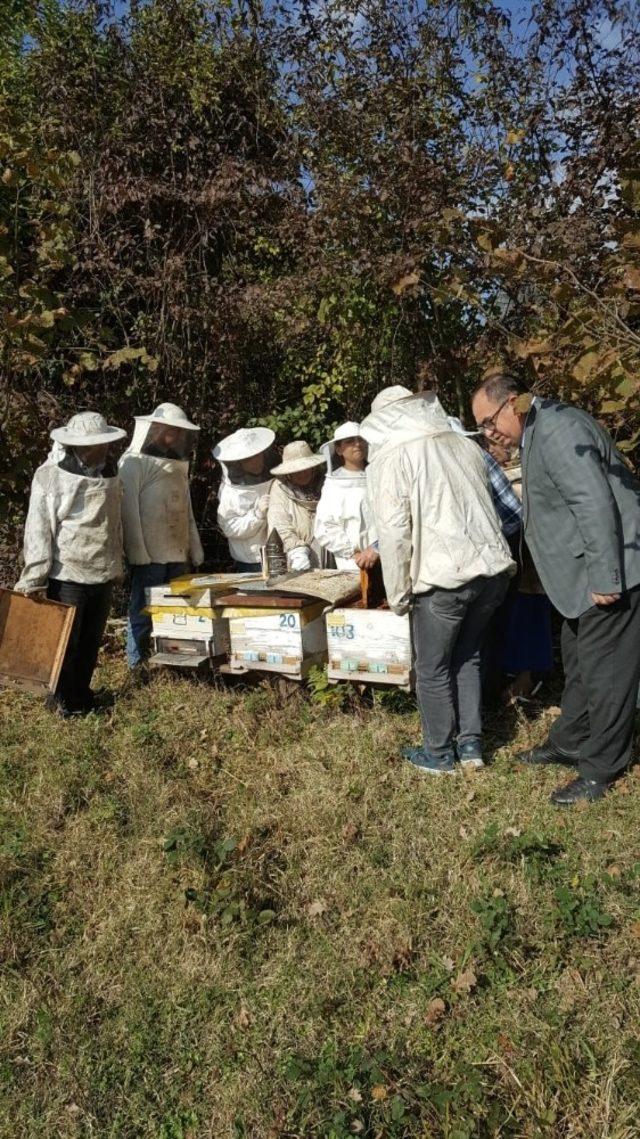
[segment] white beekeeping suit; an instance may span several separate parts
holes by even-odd
[[[119,469],[124,492],[123,503],[124,551],[131,565],[165,564],[191,561],[192,566],[199,566],[205,559],[192,507],[189,485],[189,465],[188,456],[191,442],[200,428],[188,420],[183,410],[171,403],[162,403],[151,415],[135,417],[135,427],[131,444],[120,460]],[[181,432],[180,450],[163,452],[153,441],[158,429],[175,428]]]
[[[272,480],[266,464],[262,474],[254,475],[243,467],[243,463],[263,455],[266,463],[268,450],[273,446],[275,435],[269,428],[242,428],[220,441],[213,449],[213,457],[220,463],[223,475],[219,493],[219,503],[217,519],[221,531],[228,540],[230,553],[235,562],[243,564],[260,564],[261,550],[267,539],[267,514]]]
[[[365,550],[375,542],[376,536],[372,513],[368,499],[366,471],[346,470],[344,466],[335,465],[335,442],[360,436],[360,424],[350,421],[340,426],[329,443],[324,445],[323,449],[327,455],[328,472],[322,491],[315,518],[315,538],[323,548],[333,554],[338,570],[359,571],[353,556],[356,552]]]
[[[125,437],[126,431],[108,425],[103,416],[95,412],[85,412],[74,415],[66,426],[52,431],[53,447],[47,459],[36,471],[33,479],[24,535],[24,569],[15,587],[16,591],[26,593],[44,592],[50,579],[93,585],[112,581],[122,574],[121,485],[117,475],[87,474],[74,458],[73,447],[111,443]]]
[[[362,422],[361,433],[369,445],[368,488],[378,534],[385,586],[390,607],[397,613],[407,612],[412,594],[427,593],[431,588],[455,589],[477,577],[492,577],[515,568],[494,507],[487,470],[479,447],[453,430],[436,396],[432,392],[414,395],[400,386],[381,391],[372,404],[372,413]]]

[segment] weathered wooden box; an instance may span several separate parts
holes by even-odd
[[[384,608],[370,609],[349,607],[330,610],[325,616],[328,644],[328,677],[330,681],[349,681],[400,686],[409,690],[412,685],[412,651],[409,615],[399,616]]]
[[[225,671],[232,672],[261,671],[279,673],[292,679],[303,680],[312,665],[325,663],[327,658],[327,641],[323,612],[326,607],[324,602],[314,602],[299,608],[256,608],[236,606],[225,608],[223,615],[229,620],[230,642],[229,662]]]
[[[0,685],[45,696],[55,691],[72,627],[75,613],[74,607],[50,600],[36,601],[19,593],[0,588]]]

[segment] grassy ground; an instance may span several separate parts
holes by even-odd
[[[416,774],[397,760],[399,745],[417,738],[416,712],[391,699],[346,712],[264,688],[227,691],[161,675],[147,688],[124,695],[106,716],[60,723],[28,696],[0,694],[1,789],[0,870],[1,911],[0,1134],[13,1137],[157,1136],[161,1139],[321,1136],[410,1137],[568,1136],[619,1139],[637,1135],[640,1094],[640,780],[632,774],[606,801],[579,812],[559,814],[546,798],[563,771],[518,771],[510,757],[520,744],[545,736],[545,721],[494,725],[492,769],[476,775],[440,780]],[[125,678],[119,662],[106,662],[99,679],[116,690]]]

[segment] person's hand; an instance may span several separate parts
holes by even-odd
[[[301,546],[293,549],[288,555],[289,563],[289,568],[293,571],[302,571],[311,569],[311,560],[309,550],[307,546]]]
[[[266,515],[268,511],[270,496],[267,494],[261,496],[258,500],[256,505],[258,514],[262,516]]]
[[[621,593],[603,594],[592,592],[591,596],[594,604],[595,605],[606,607],[616,603],[621,598]]]
[[[371,546],[362,551],[356,551],[354,554],[354,560],[360,569],[371,569],[379,561],[379,552],[372,546]]]
[[[40,587],[26,592],[25,595],[31,600],[38,602],[44,602],[47,598],[47,591],[46,587]]]

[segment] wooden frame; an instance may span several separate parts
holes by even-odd
[[[0,588],[0,685],[42,696],[55,692],[75,617],[75,607],[49,600],[36,601],[22,594]]]

